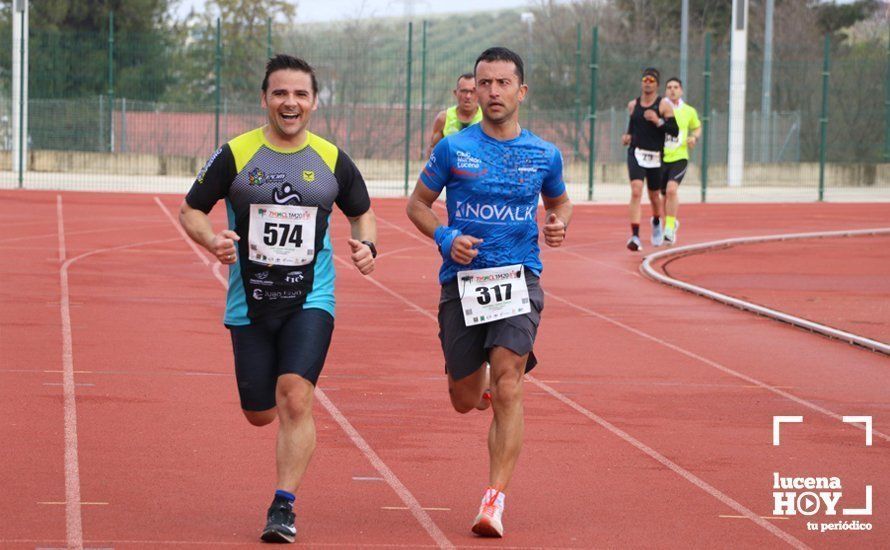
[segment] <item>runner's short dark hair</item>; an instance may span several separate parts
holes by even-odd
[[[457,86],[459,86],[459,82],[464,79],[475,79],[475,74],[471,72],[467,72],[460,75],[457,80]]]
[[[515,70],[516,74],[519,78],[520,85],[524,84],[524,65],[521,57],[510,49],[503,47],[493,47],[485,50],[477,59],[474,65],[474,73],[480,62],[506,61],[511,62],[515,65]]]
[[[294,70],[307,73],[311,76],[312,90],[314,96],[318,94],[318,87],[317,80],[314,69],[309,63],[302,59],[297,57],[285,54],[277,54],[269,59],[266,65],[266,70],[264,78],[262,82],[262,91],[266,92],[268,87],[269,75],[279,70]]]
[[[666,81],[666,85],[674,81],[678,83],[682,89],[683,86],[683,84],[682,82],[679,78],[675,77],[671,77]]]

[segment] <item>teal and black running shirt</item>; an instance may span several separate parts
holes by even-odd
[[[230,266],[225,322],[229,326],[249,325],[255,319],[288,314],[300,308],[319,308],[334,315],[334,271],[331,240],[328,232],[331,212],[335,203],[346,216],[357,217],[370,210],[370,200],[364,180],[352,160],[336,146],[310,132],[305,145],[295,150],[286,150],[271,145],[260,128],[236,137],[217,150],[198,175],[186,197],[187,205],[208,214],[219,199],[225,199],[228,216],[228,227],[240,236],[237,243],[238,261]]]
[[[524,129],[516,139],[501,141],[491,138],[483,132],[481,124],[475,124],[456,134],[449,135],[438,142],[420,176],[420,181],[431,190],[437,192],[447,189],[446,200],[449,227],[484,240],[478,248],[479,253],[468,266],[459,265],[449,257],[444,258],[439,275],[440,285],[455,279],[459,270],[476,269],[521,264],[539,276],[543,267],[539,257],[538,228],[536,217],[539,195],[554,199],[565,192],[562,156],[557,147]]]

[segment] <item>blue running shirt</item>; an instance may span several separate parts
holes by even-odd
[[[562,176],[562,157],[557,147],[526,130],[513,140],[499,141],[484,134],[481,123],[439,140],[420,176],[421,182],[432,191],[440,192],[445,188],[449,227],[485,241],[478,246],[479,253],[470,265],[463,266],[445,256],[439,275],[440,285],[454,280],[458,271],[521,264],[537,275],[542,272],[536,217],[539,194],[555,199],[566,191]]]

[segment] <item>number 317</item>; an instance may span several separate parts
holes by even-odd
[[[511,293],[512,283],[505,283],[492,286],[493,287],[477,287],[476,292],[480,294],[477,298],[478,303],[481,305],[486,305],[492,302],[493,297],[495,302],[509,301],[511,298]]]

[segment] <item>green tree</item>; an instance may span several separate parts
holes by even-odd
[[[296,17],[296,5],[284,0],[211,0],[203,13],[194,13],[184,22],[176,26],[177,34],[187,38],[174,59],[176,86],[170,89],[166,98],[172,101],[188,103],[212,103],[215,93],[216,22],[218,16],[221,24],[222,58],[222,95],[228,102],[255,103],[267,58],[268,37],[268,25],[271,20],[277,28],[288,25]],[[273,31],[273,36],[281,34]]]
[[[108,24],[110,11],[115,13],[115,49],[114,54],[115,96],[139,99],[155,99],[161,95],[169,81],[168,70],[171,41],[166,29],[168,0],[108,0],[101,2],[86,0],[46,0],[29,3],[30,47],[30,93],[32,98],[69,98],[105,94],[108,90]],[[7,7],[11,0],[4,0]]]

